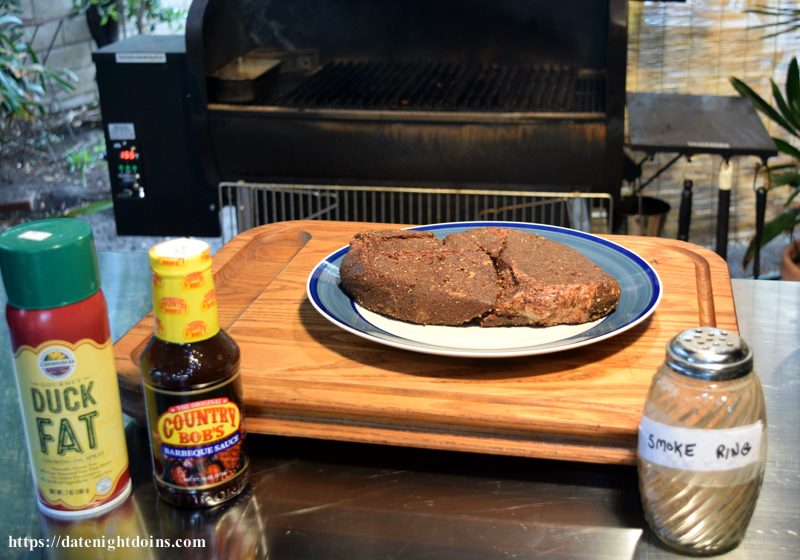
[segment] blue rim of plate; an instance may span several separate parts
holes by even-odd
[[[576,335],[542,344],[496,349],[465,349],[397,336],[370,323],[359,311],[354,301],[346,295],[339,285],[338,265],[349,249],[349,245],[336,250],[320,261],[308,275],[307,294],[310,301],[321,315],[339,327],[358,336],[374,342],[406,350],[443,356],[477,358],[504,358],[546,354],[584,346],[608,339],[632,328],[647,319],[655,310],[660,302],[663,292],[660,278],[654,269],[638,254],[616,243],[591,234],[563,227],[531,223],[496,221],[477,221],[473,222],[453,222],[411,227],[406,229],[432,232],[439,237],[479,227],[501,227],[521,229],[538,234],[576,249],[614,276],[621,285],[622,291],[617,310],[593,327]]]

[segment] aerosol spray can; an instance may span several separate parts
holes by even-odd
[[[99,285],[98,269],[91,228],[84,222],[66,217],[32,222],[11,228],[0,234],[0,266],[8,300],[6,315],[9,326],[24,427],[40,510],[60,519],[99,515],[123,502],[131,492],[131,485],[120,398],[106,303]]]

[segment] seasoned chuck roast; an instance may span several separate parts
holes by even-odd
[[[377,231],[356,234],[351,242],[349,251],[341,263],[340,272],[343,289],[362,306],[373,311],[408,322],[437,325],[458,325],[466,323],[491,311],[498,295],[497,277],[491,258],[484,253],[477,251],[464,252],[446,247],[430,232],[404,231]]]
[[[376,312],[406,321],[423,324],[459,325],[473,321],[482,326],[492,326],[577,324],[595,320],[611,313],[619,301],[620,287],[616,280],[577,251],[537,235],[514,229],[486,227],[448,236],[443,242],[428,232],[390,230],[361,233],[355,236],[340,268],[343,289],[361,305]]]
[[[609,314],[616,308],[621,292],[618,282],[590,260],[574,249],[542,237],[516,229],[494,228],[478,228],[468,232],[451,235],[445,239],[445,245],[466,250],[472,245],[492,256],[498,276],[500,292],[492,312],[480,318],[481,326],[523,325],[550,326],[561,324],[577,324],[593,321]]]

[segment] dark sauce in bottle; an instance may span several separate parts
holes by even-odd
[[[242,386],[239,370],[240,351],[235,341],[218,326],[216,300],[210,268],[210,253],[206,244],[196,240],[180,239],[156,245],[150,252],[154,288],[153,293],[156,322],[156,332],[144,349],[140,360],[152,453],[155,484],[161,497],[168,502],[183,507],[208,507],[220,504],[240,494],[247,485],[247,461]]]

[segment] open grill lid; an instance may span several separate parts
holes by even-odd
[[[195,0],[187,24],[187,49],[194,72],[211,78],[232,63],[271,57],[282,59],[281,74],[249,102],[260,105],[316,109],[326,108],[427,111],[621,112],[624,105],[624,22],[616,22],[625,0],[610,0],[608,4],[594,0],[533,0],[527,3],[508,0],[383,0],[277,0],[267,3],[251,0]],[[209,95],[208,102],[227,102]]]
[[[186,41],[192,88],[192,121],[209,182],[248,180],[282,183],[447,186],[459,185],[610,193],[617,197],[622,180],[627,24],[627,0],[435,0],[272,0],[194,0],[187,20]],[[281,60],[247,100],[220,101],[208,84],[220,69],[251,55]]]

